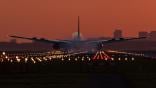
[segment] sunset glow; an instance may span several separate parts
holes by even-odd
[[[121,28],[124,32],[124,36],[137,36],[138,31],[148,31],[155,30],[156,28],[156,13],[155,11],[156,7],[155,5],[156,1],[154,0],[1,0],[0,3],[0,12],[1,10],[0,19],[0,31],[1,29],[0,36],[0,40],[6,40],[11,39],[7,36],[12,34],[28,36],[33,37],[33,36],[40,37],[44,37],[50,39],[68,39],[72,38],[72,33],[76,31],[77,29],[77,16],[80,16],[80,28],[82,33],[86,38],[93,37],[108,36],[112,36],[112,32],[117,28]]]

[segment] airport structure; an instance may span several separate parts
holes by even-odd
[[[148,32],[142,31],[143,32],[139,32],[138,35],[140,37],[148,37]]]
[[[114,38],[119,39],[119,38],[123,38],[122,30],[118,29],[117,28],[114,32]]]

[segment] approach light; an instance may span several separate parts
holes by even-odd
[[[29,58],[25,58],[25,63],[27,63],[28,59]]]
[[[41,62],[43,61],[39,58],[36,59],[40,62]]]
[[[63,57],[61,60],[64,61]]]
[[[75,58],[75,62],[76,61],[79,59]]]
[[[70,61],[72,59],[69,58],[68,60]]]
[[[4,55],[6,55],[6,53],[4,52],[1,53]]]
[[[8,56],[4,57],[7,59],[8,59]]]
[[[84,61],[84,58],[82,58],[82,61]]]
[[[14,60],[10,60],[11,64],[13,61]]]
[[[115,58],[111,58],[112,62],[114,59]]]
[[[47,61],[46,57],[43,57],[44,60]]]
[[[36,62],[33,58],[32,56],[31,59],[35,65]]]
[[[49,61],[50,60],[53,58],[49,57]]]
[[[16,56],[16,60],[17,59],[20,57]]]
[[[89,61],[92,59],[88,58]]]
[[[20,62],[20,59],[16,59],[17,62]]]
[[[126,62],[128,59],[129,58],[125,58]]]
[[[120,61],[121,59],[119,56],[118,60]]]

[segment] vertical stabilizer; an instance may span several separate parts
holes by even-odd
[[[78,29],[77,33],[78,31],[78,37],[77,35],[78,38],[76,39],[80,40],[80,24],[79,15],[78,18]]]

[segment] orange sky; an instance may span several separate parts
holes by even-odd
[[[156,30],[156,1],[154,0],[0,0],[0,39],[1,41],[7,39],[9,39],[7,35],[15,34],[17,35],[28,36],[33,37],[31,36],[44,37],[50,39],[59,39],[70,38],[72,33],[77,30],[77,17],[79,14],[80,18],[80,25],[81,31],[84,37],[91,37],[108,36],[112,36],[112,33],[115,28],[119,28],[123,29],[124,35],[125,36],[137,36],[137,32],[140,31],[147,31]]]

